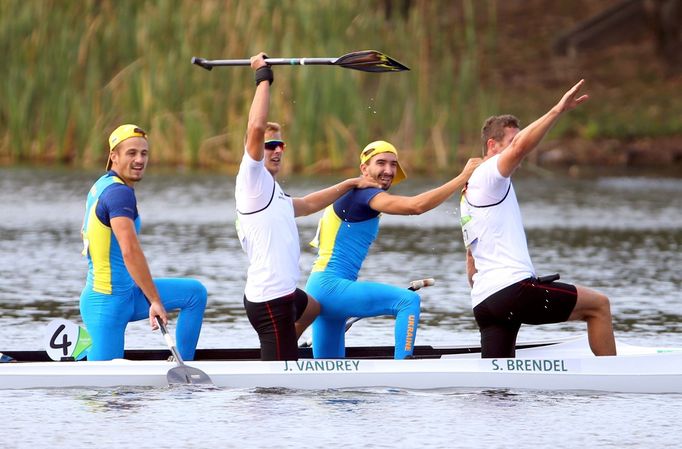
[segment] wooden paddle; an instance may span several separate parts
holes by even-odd
[[[167,372],[167,380],[170,385],[179,384],[194,384],[213,385],[213,382],[209,376],[204,372],[196,368],[192,367],[186,365],[176,348],[175,344],[172,337],[168,332],[160,317],[156,316],[156,320],[171,352],[178,366],[171,369]]]
[[[409,68],[396,60],[380,52],[373,50],[363,50],[349,53],[337,58],[266,58],[267,65],[331,65],[368,72],[394,72],[410,70]],[[192,57],[191,63],[209,70],[217,66],[250,66],[250,59],[209,60],[198,57]]]

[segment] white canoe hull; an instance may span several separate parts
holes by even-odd
[[[273,387],[295,389],[394,388],[409,389],[439,389],[462,388],[487,389],[529,389],[555,391],[576,390],[639,393],[682,393],[682,348],[645,348],[619,344],[619,355],[614,357],[593,357],[589,351],[583,338],[566,343],[518,351],[517,359],[481,359],[476,355],[454,355],[438,359],[384,360],[367,359],[325,360],[304,359],[286,362],[238,361],[192,361],[187,364],[206,372],[217,387],[232,388]],[[107,362],[52,362],[6,363],[0,365],[0,389],[139,386],[161,387],[167,386],[166,373],[176,364],[166,361],[133,361],[121,359]]]

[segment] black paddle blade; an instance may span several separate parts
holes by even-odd
[[[396,60],[380,52],[373,50],[366,50],[347,54],[338,58],[334,61],[334,65],[339,65],[345,68],[349,68],[369,72],[390,72],[407,71],[411,69]]]
[[[170,385],[183,384],[213,385],[212,381],[208,375],[199,369],[183,365],[185,366],[178,366],[171,369],[167,372],[167,380]]]

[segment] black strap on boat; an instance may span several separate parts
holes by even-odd
[[[508,195],[512,185],[511,180],[510,180],[508,188],[504,196],[501,200],[496,203],[487,205],[478,205],[472,204],[467,198],[465,193],[464,197],[465,199],[470,206],[477,208],[483,208],[492,207],[500,204],[505,200]]]
[[[252,212],[244,213],[240,211],[237,208],[237,212],[242,215],[249,215],[257,213],[262,211],[266,209],[271,203],[274,197],[276,185],[276,180],[275,182],[273,178],[273,188],[270,200],[268,202],[264,207],[258,210]]]

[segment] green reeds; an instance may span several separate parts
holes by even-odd
[[[208,72],[190,64],[191,55],[212,58],[246,58],[262,50],[274,57],[337,57],[354,50],[377,49],[412,67],[411,72],[370,74],[333,67],[276,67],[270,118],[281,123],[289,146],[287,169],[302,171],[356,170],[359,150],[371,140],[384,139],[395,143],[411,170],[444,170],[463,157],[477,154],[480,122],[490,114],[511,112],[527,121],[548,108],[560,93],[560,88],[546,89],[548,100],[523,100],[527,93],[511,91],[496,70],[504,65],[498,28],[499,0],[412,0],[404,16],[398,0],[202,0],[4,0],[0,2],[0,48],[4,57],[0,80],[0,164],[23,162],[87,167],[104,165],[107,135],[120,123],[133,122],[149,130],[154,164],[184,167],[208,167],[234,171],[241,157],[247,116],[254,89],[252,70],[248,68],[218,68]],[[582,131],[588,138],[619,131],[619,127],[596,122],[584,112],[561,124],[556,133]],[[666,118],[655,130],[655,115],[643,111],[628,132],[679,132],[682,125]],[[606,109],[597,107],[594,117],[607,117]],[[619,118],[627,122],[627,113],[619,111]],[[385,5],[394,3],[390,17]]]

